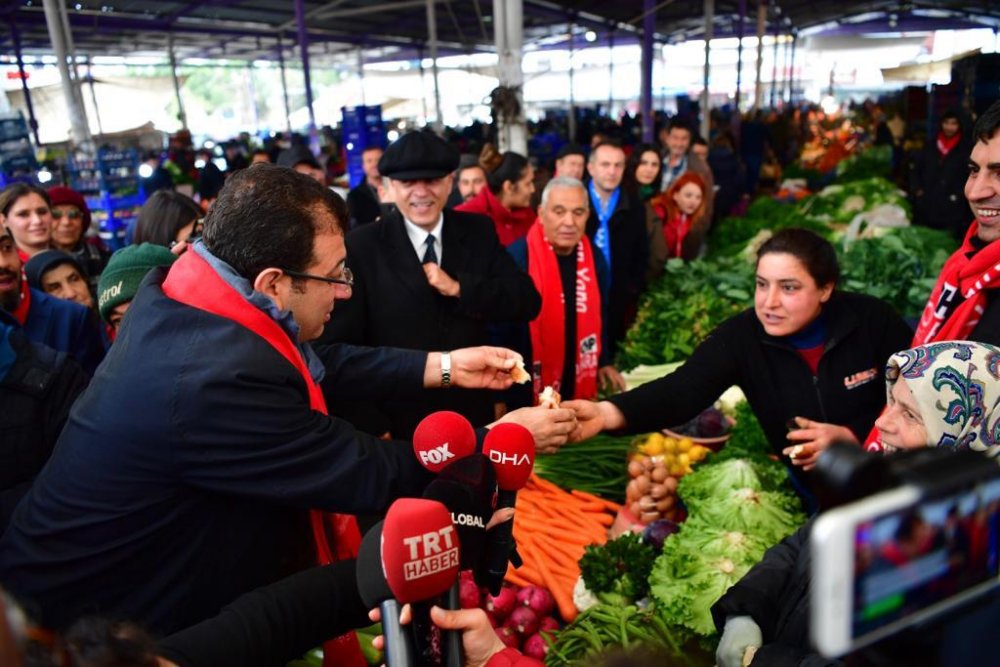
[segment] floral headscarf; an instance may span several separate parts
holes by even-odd
[[[935,446],[981,451],[992,457],[1000,456],[1000,348],[991,345],[966,341],[946,341],[922,345],[893,354],[886,365],[887,399],[895,382],[901,378],[911,390],[926,429],[929,443]]]

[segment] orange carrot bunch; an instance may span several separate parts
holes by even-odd
[[[518,492],[513,533],[524,564],[519,568],[509,567],[506,579],[519,586],[535,585],[547,588],[555,598],[559,612],[565,622],[570,622],[578,615],[573,600],[573,589],[580,575],[579,561],[586,546],[594,544],[603,545],[607,540],[607,534],[620,505],[591,494],[579,491],[568,492],[533,474],[527,484]]]

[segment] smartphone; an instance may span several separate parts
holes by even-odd
[[[980,485],[929,499],[915,486],[900,487],[827,512],[817,519],[810,537],[812,564],[810,613],[812,642],[817,651],[827,657],[838,657],[964,604],[1000,587],[998,544],[1000,537],[1000,478]]]

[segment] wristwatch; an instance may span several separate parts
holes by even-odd
[[[451,384],[451,360],[450,351],[443,351],[441,354],[441,388],[448,388]]]

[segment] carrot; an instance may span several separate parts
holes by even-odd
[[[529,546],[529,553],[533,559],[537,564],[545,586],[552,595],[555,600],[561,616],[567,622],[571,622],[577,617],[577,610],[572,599],[572,592],[565,589],[565,584],[561,584],[559,581],[551,572],[544,561],[534,549],[534,547]]]
[[[511,565],[504,577],[506,581],[522,587],[532,585],[532,582],[520,574]]]
[[[617,513],[621,509],[621,505],[612,501],[600,497],[596,495],[581,491],[575,490],[571,490],[570,493],[575,497],[586,500],[599,505],[605,510]]]

